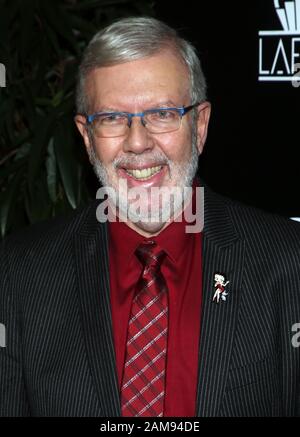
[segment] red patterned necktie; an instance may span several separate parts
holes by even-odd
[[[143,265],[142,275],[137,285],[136,292],[132,304],[128,328],[126,355],[121,392],[121,402],[122,416],[143,416],[162,417],[164,408],[165,378],[168,326],[168,295],[166,283],[160,271],[162,261],[166,254],[163,250],[158,247],[154,241],[145,241],[136,249],[136,254]]]

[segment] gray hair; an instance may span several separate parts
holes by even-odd
[[[83,58],[79,68],[77,81],[76,98],[77,112],[83,114],[88,112],[88,102],[86,97],[85,80],[89,72],[96,68],[114,65],[131,61],[136,60],[156,54],[164,49],[171,49],[188,68],[190,79],[190,93],[192,102],[203,102],[206,98],[206,81],[201,66],[200,61],[192,44],[179,36],[177,32],[166,24],[156,19],[148,17],[133,17],[121,19],[100,31],[94,36],[84,51]]]

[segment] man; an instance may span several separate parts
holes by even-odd
[[[294,416],[300,414],[300,370],[297,330],[300,319],[300,230],[298,224],[239,204],[216,194],[204,185],[204,228],[189,231],[186,211],[196,212],[203,188],[195,177],[198,160],[206,139],[210,110],[205,93],[205,81],[199,61],[192,46],[165,24],[150,18],[129,18],[118,21],[97,34],[86,49],[79,73],[77,95],[78,114],[75,120],[102,186],[107,188],[109,220],[103,220],[104,211],[97,201],[70,218],[34,227],[25,234],[8,237],[1,248],[1,293],[0,320],[6,331],[5,347],[0,347],[0,415],[28,416]],[[151,197],[154,189],[163,189],[166,196]]]

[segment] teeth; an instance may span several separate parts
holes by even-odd
[[[152,176],[160,171],[162,167],[160,166],[155,166],[157,167],[153,167],[140,170],[137,169],[133,170],[126,170],[126,172],[132,176],[137,179],[146,179]]]

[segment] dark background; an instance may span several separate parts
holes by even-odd
[[[259,30],[281,29],[272,0],[218,2],[208,1],[182,2],[182,7],[172,5],[169,1],[158,2],[157,11],[159,17],[183,31],[198,49],[208,84],[208,97],[212,104],[212,116],[208,138],[203,156],[200,162],[200,173],[210,186],[217,191],[244,202],[261,208],[265,210],[291,216],[300,216],[299,176],[300,120],[300,88],[294,88],[290,82],[283,83],[258,82]]]
[[[118,18],[133,15],[152,15],[167,22],[193,43],[197,48],[208,83],[208,98],[213,106],[208,138],[199,168],[200,175],[215,191],[264,210],[288,216],[300,216],[299,181],[299,140],[300,88],[294,88],[290,82],[258,82],[259,30],[281,29],[272,0],[254,0],[250,2],[198,1],[138,0],[0,0],[0,62],[7,66],[7,87],[0,89],[0,226],[2,236],[24,226],[68,212],[94,198],[98,184],[86,157],[82,142],[74,126],[74,90],[76,73],[83,49],[96,31]]]

